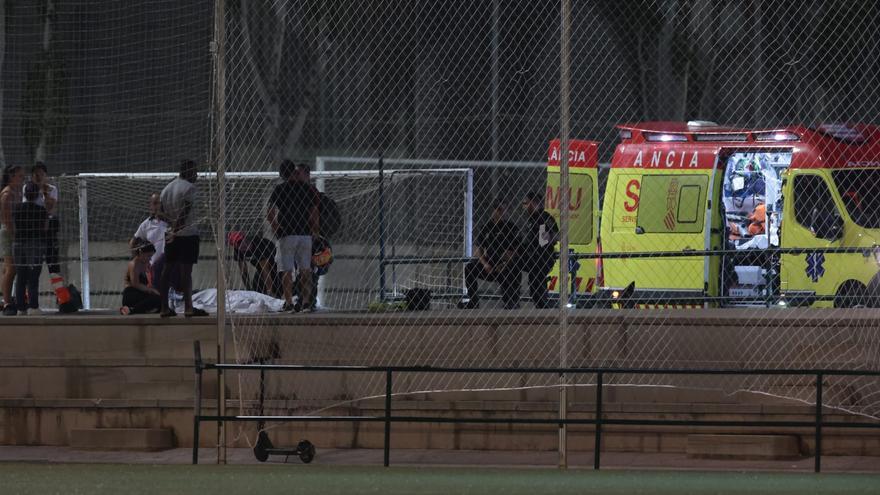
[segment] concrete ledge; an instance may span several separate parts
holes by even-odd
[[[168,429],[142,428],[96,428],[94,429],[71,429],[69,435],[70,446],[75,449],[88,450],[114,450],[137,451],[159,451],[173,448],[172,430]]]
[[[799,437],[795,435],[741,435],[719,434],[688,434],[686,451],[687,457],[711,459],[770,460],[802,458]]]

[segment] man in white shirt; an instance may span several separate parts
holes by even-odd
[[[158,286],[164,264],[165,254],[165,235],[168,225],[160,216],[160,211],[161,207],[160,198],[158,193],[152,193],[149,198],[149,217],[142,222],[129,242],[129,246],[134,250],[139,239],[147,241],[153,245],[156,251],[152,256],[150,261],[151,267],[151,286],[155,288]]]
[[[179,176],[167,185],[160,194],[161,212],[169,224],[165,239],[165,263],[160,279],[160,294],[162,306],[160,313],[161,317],[177,316],[168,306],[168,297],[172,273],[179,278],[179,289],[183,294],[185,317],[200,316],[208,316],[207,312],[201,309],[194,309],[192,301],[192,269],[199,256],[199,231],[195,213],[197,167],[194,161],[186,160],[181,165]]]

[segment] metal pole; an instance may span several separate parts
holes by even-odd
[[[492,10],[492,32],[491,87],[491,160],[496,163],[499,159],[499,126],[498,122],[499,108],[499,8],[499,0],[493,0]],[[499,175],[503,171],[493,167],[491,173],[492,187],[492,191],[499,191]]]
[[[824,377],[822,373],[818,373],[816,376],[816,394],[815,417],[815,456],[814,471],[818,474],[821,470],[822,435],[822,408],[823,396],[822,398],[823,381]]]
[[[470,258],[473,254],[473,208],[474,188],[473,169],[468,168],[466,175],[466,184],[464,202],[465,215],[464,228],[464,256]],[[467,291],[464,274],[464,265],[462,265],[461,287],[463,296],[467,296]]]
[[[568,233],[569,229],[569,166],[568,159],[569,137],[569,112],[570,98],[569,75],[570,25],[571,7],[570,0],[561,0],[561,23],[560,86],[560,185],[559,202],[560,206],[559,271],[560,362],[562,368],[568,367],[567,350],[568,325],[569,253]],[[567,424],[561,423],[559,434],[559,468],[567,468]],[[567,378],[564,374],[561,378],[559,414],[562,420],[567,419]]]
[[[81,290],[83,309],[87,310],[91,309],[90,301],[89,245],[88,222],[88,206],[87,183],[86,179],[80,178],[78,182],[79,217],[80,251],[81,269],[80,267],[81,283]],[[3,295],[9,300],[11,295]]]
[[[325,170],[325,163],[322,157],[316,157],[315,164],[316,179],[315,184],[316,189],[321,193],[325,193],[326,183],[323,173]],[[326,304],[325,291],[326,281],[323,281],[324,277],[317,277],[317,293],[315,296],[316,303]]]
[[[195,382],[193,428],[193,441],[192,464],[198,464],[198,459],[200,439],[200,424],[201,408],[202,386],[202,363],[200,345],[200,341],[194,341],[194,348],[195,376]]]
[[[385,412],[384,429],[384,466],[387,467],[390,465],[390,444],[391,422],[391,408],[392,386],[392,371],[387,369],[386,374]]]
[[[226,220],[225,209],[226,124],[225,113],[225,21],[225,0],[215,0],[214,25],[214,39],[212,45],[214,60],[214,94],[212,115],[214,127],[212,157],[217,179],[217,222],[215,240],[217,252],[217,333],[218,348],[217,363],[225,363],[226,347],[225,335],[226,317],[225,250],[225,224]],[[226,425],[222,421],[218,423],[218,464],[225,464],[227,459],[226,438]],[[226,417],[226,390],[224,373],[218,369],[219,394],[218,399],[218,414]]]
[[[602,402],[603,392],[603,372],[597,373],[596,396],[596,403],[595,418],[596,422],[595,426],[594,451],[594,470],[600,470],[601,446],[602,420],[602,410],[603,406]]]
[[[380,156],[378,164],[379,170],[378,206],[379,236],[379,297],[380,301],[385,301],[385,295],[385,230],[384,207],[384,169],[383,158]]]

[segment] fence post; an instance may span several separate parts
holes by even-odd
[[[193,428],[193,441],[192,464],[198,464],[198,454],[200,439],[200,420],[201,412],[202,372],[203,366],[200,347],[200,341],[196,340],[194,344],[195,382]]]
[[[570,201],[568,148],[569,150],[570,88],[569,84],[571,5],[571,0],[561,0],[560,78],[560,136],[559,244],[559,283],[560,351],[560,367],[568,368],[568,324],[569,256],[569,209]],[[566,469],[568,464],[567,451],[567,422],[562,422],[559,431],[559,466]],[[560,406],[560,419],[565,421],[567,417],[567,378],[564,374],[561,379]]]
[[[391,422],[391,407],[392,385],[392,369],[387,369],[386,374],[385,409],[384,428],[384,451],[383,455],[384,465],[387,468],[390,464],[390,444]]]
[[[601,444],[602,422],[602,409],[603,376],[603,372],[599,371],[597,374],[596,393],[595,428],[594,443],[594,470],[600,470]]]
[[[820,373],[817,373],[816,378],[816,395],[815,418],[815,459],[814,472],[819,473],[821,470],[822,432],[822,404],[823,400],[822,395],[824,374]]]
[[[83,309],[87,310],[91,309],[90,300],[90,280],[89,257],[88,210],[87,180],[83,178],[78,178],[79,221],[79,231],[80,237],[79,242],[81,266],[80,269],[81,280],[80,278]]]
[[[385,302],[386,280],[385,272],[386,268],[385,263],[385,222],[384,199],[384,161],[381,154],[378,161],[379,174],[378,203],[379,241],[379,298],[381,302]]]

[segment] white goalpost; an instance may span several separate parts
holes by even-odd
[[[327,293],[347,310],[364,308],[370,296],[353,297],[345,291],[355,292],[359,285],[379,286],[375,290],[399,294],[399,287],[413,281],[404,277],[431,277],[427,270],[414,270],[389,264],[388,269],[404,278],[391,277],[386,286],[377,278],[386,265],[384,258],[395,256],[412,256],[421,250],[407,225],[422,211],[430,217],[430,228],[440,233],[430,257],[470,257],[473,237],[473,169],[444,167],[445,163],[435,163],[434,168],[401,167],[403,160],[395,160],[395,169],[322,170],[328,161],[318,160],[312,178],[316,188],[337,203],[343,221],[336,239],[332,239],[337,264],[348,265],[348,270],[334,268],[334,272],[370,271],[377,281],[365,280],[366,275],[342,283],[339,276],[322,277],[319,284],[319,298],[324,301]],[[61,179],[62,186],[77,190],[79,272],[85,309],[113,306],[107,299],[121,290],[121,279],[117,281],[109,264],[120,265],[128,256],[127,241],[147,214],[146,203],[150,194],[158,192],[178,174],[172,173],[94,173]],[[237,230],[272,238],[264,224],[266,200],[272,187],[279,182],[277,171],[243,172],[226,172],[227,230]],[[208,192],[214,188],[217,177],[215,173],[202,173],[199,180],[199,195],[197,208],[201,210],[202,236],[204,242],[215,242],[213,213],[217,207]],[[197,267],[193,281],[197,288],[215,287],[217,278],[212,270]],[[362,208],[371,201],[375,203],[378,191],[384,191],[384,216]],[[372,250],[371,244],[388,244],[388,253],[363,254]],[[341,287],[329,286],[326,278],[340,280]],[[213,264],[216,260],[208,254],[203,265]],[[112,190],[114,194],[112,206],[105,201]],[[122,187],[128,192],[123,195],[118,194]],[[460,269],[454,278],[461,280]]]

